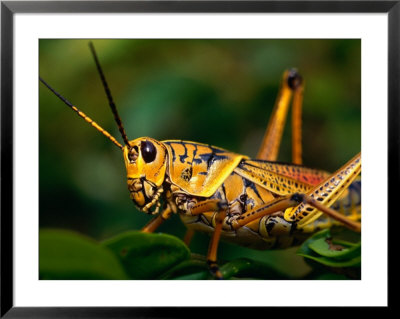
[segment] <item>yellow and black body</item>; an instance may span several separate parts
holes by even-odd
[[[127,174],[127,181],[131,199],[141,211],[151,214],[156,214],[160,212],[161,203],[175,213],[179,214],[184,224],[191,230],[209,233],[214,233],[218,211],[205,211],[200,214],[192,214],[191,208],[213,198],[227,204],[227,211],[223,223],[221,234],[222,239],[244,246],[259,249],[283,248],[300,243],[305,238],[304,234],[332,226],[335,219],[314,218],[317,213],[311,214],[304,213],[293,220],[288,207],[287,212],[281,211],[258,218],[235,230],[233,224],[248,212],[278,198],[291,194],[308,192],[316,185],[322,182],[330,175],[326,172],[293,164],[287,164],[251,159],[246,156],[230,152],[220,148],[195,142],[174,140],[160,141],[147,137],[130,140],[130,147],[124,146],[123,151]],[[336,201],[336,206],[345,214],[356,220],[360,219],[359,207],[361,200],[360,189],[355,181]],[[296,227],[301,222],[302,228]]]

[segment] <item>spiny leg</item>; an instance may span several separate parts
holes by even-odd
[[[155,231],[160,225],[172,215],[172,211],[170,207],[168,205],[162,212],[151,220],[150,221],[147,225],[143,227],[141,231],[147,233],[151,233]]]
[[[217,251],[222,229],[223,223],[228,211],[228,206],[226,202],[218,199],[210,199],[198,203],[193,206],[190,211],[192,215],[197,215],[208,212],[216,212],[215,223],[215,227],[210,242],[207,255],[207,263],[209,267],[210,271],[216,279],[223,279],[223,276],[221,272],[217,263]]]
[[[324,213],[330,217],[340,222],[350,229],[356,232],[361,232],[361,224],[348,218],[344,215],[326,206],[325,206],[313,198],[309,196],[304,194],[302,199],[303,204],[307,204]]]
[[[339,169],[328,177],[318,185],[314,187],[305,194],[305,201],[297,207],[286,210],[284,216],[286,220],[296,221],[299,227],[302,227],[314,221],[323,213],[343,223],[348,227],[358,232],[361,228],[359,223],[354,224],[351,219],[331,209],[328,211],[324,211],[322,207],[328,208],[332,205],[358,176],[361,171],[361,153],[359,153]]]
[[[294,108],[292,125],[293,127],[292,141],[293,147],[293,158],[296,164],[301,163],[301,110],[303,86],[303,82],[301,77],[294,68],[284,72],[279,93],[269,122],[260,148],[257,155],[257,159],[272,161],[277,159],[283,131],[292,94],[294,91]]]
[[[306,204],[312,206],[317,209],[331,217],[343,223],[345,226],[354,231],[359,232],[361,231],[361,227],[360,223],[354,221],[339,213],[332,209],[321,204],[317,201],[308,195],[299,193],[294,194],[285,196],[277,199],[250,211],[240,217],[232,222],[232,226],[234,230],[246,225],[254,220],[261,218],[265,216],[273,214],[280,211],[285,211],[286,209],[295,208],[302,204]]]
[[[297,206],[302,202],[302,198],[300,197],[298,192],[294,194],[286,195],[273,200],[267,203],[248,211],[244,214],[239,217],[235,220],[232,221],[232,228],[235,230],[255,220],[263,217],[269,215],[282,211],[284,211],[289,208]]]

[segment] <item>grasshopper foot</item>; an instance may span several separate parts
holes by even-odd
[[[207,263],[209,267],[209,269],[214,278],[219,280],[223,280],[224,278],[221,272],[217,263],[213,261],[208,260]]]

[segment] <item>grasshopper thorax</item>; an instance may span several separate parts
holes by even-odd
[[[159,208],[159,198],[163,190],[162,185],[165,179],[167,164],[167,151],[165,146],[160,142],[154,139],[147,137],[142,137],[128,142],[130,144],[123,147],[123,154],[127,172],[127,178],[128,188],[130,192],[130,197],[139,209],[147,213],[156,214]],[[152,213],[148,210],[157,203],[156,209]]]

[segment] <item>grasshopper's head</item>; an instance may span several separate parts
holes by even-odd
[[[160,205],[159,198],[163,190],[162,185],[165,178],[167,163],[167,151],[165,146],[160,142],[154,139],[147,137],[142,137],[128,142],[130,144],[123,147],[123,153],[127,174],[127,182],[130,193],[130,197],[139,209],[147,213],[156,214]],[[156,204],[157,205],[154,211],[150,213],[150,208]]]
[[[146,137],[144,137],[129,141],[115,105],[112,98],[109,88],[92,43],[89,43],[98,70],[108,99],[111,110],[125,145],[120,144],[114,137],[50,86],[49,84],[39,77],[40,81],[54,93],[61,100],[82,118],[105,136],[119,148],[123,151],[124,158],[127,171],[128,184],[128,188],[130,192],[130,197],[141,210],[148,213],[155,214],[158,212],[160,205],[159,198],[163,190],[162,186],[165,176],[167,164],[167,151],[164,145],[159,141]],[[150,208],[156,205],[156,209],[150,212]]]

